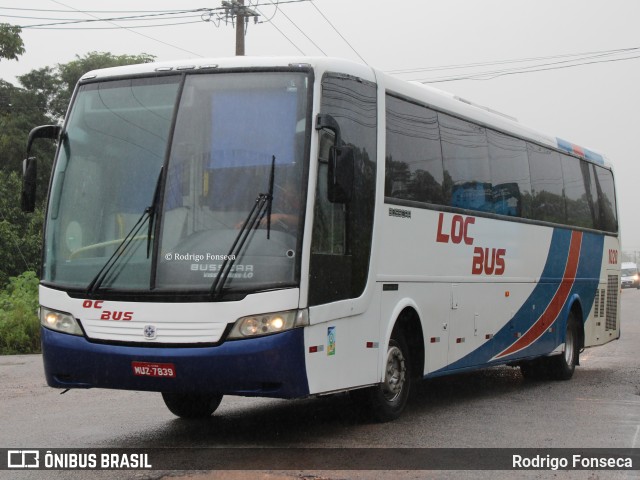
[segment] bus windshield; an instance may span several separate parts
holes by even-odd
[[[304,157],[309,124],[307,74],[288,72],[242,72],[127,79],[81,85],[69,115],[55,167],[47,219],[43,281],[80,290],[93,286],[103,291],[207,292],[214,284],[225,261],[227,271],[222,291],[249,291],[298,285],[299,279],[299,256],[308,166]],[[241,249],[233,248],[249,215],[260,195],[269,194],[269,201],[262,204],[260,214]]]

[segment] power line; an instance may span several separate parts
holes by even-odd
[[[83,31],[116,30],[120,30],[124,29],[131,30],[145,28],[150,28],[174,26],[197,24],[203,23],[201,19],[194,21],[175,22],[167,23],[159,23],[143,25],[114,26],[110,27],[100,27],[96,26],[88,27],[80,27],[82,26],[72,27],[57,26],[51,27],[35,27],[29,29],[31,30],[59,30],[74,31],[72,30]]]
[[[368,63],[355,49],[333,24],[322,12],[316,5],[313,0],[311,0],[311,4],[333,29],[344,41],[359,58],[368,66]]]
[[[172,13],[181,12],[185,10],[178,10],[175,9],[171,10],[83,10],[82,12],[89,14],[129,14],[162,13]],[[8,7],[0,7],[0,10],[30,11],[41,12],[46,12],[69,13],[69,10],[59,9],[42,9],[30,8]],[[301,3],[305,3],[313,0],[279,0],[279,4]],[[197,10],[220,10],[222,7],[212,8],[194,9]],[[257,6],[266,6],[271,5],[268,3],[258,3]]]
[[[633,48],[605,51],[598,54],[589,55],[585,54],[581,57],[570,60],[532,65],[528,66],[474,73],[463,73],[458,75],[454,75],[441,77],[436,77],[429,79],[417,79],[413,80],[423,83],[439,83],[463,80],[491,80],[503,76],[563,69],[587,65],[602,63],[610,63],[635,59],[640,57],[639,55],[621,58],[601,58],[624,53],[626,54],[640,50],[640,47],[633,47]],[[545,58],[559,58],[564,57],[561,55]],[[491,66],[490,61],[484,66]],[[495,65],[502,63],[496,62]]]
[[[576,57],[582,57],[591,55],[608,54],[622,53],[630,51],[637,50],[638,46],[631,48],[627,48],[611,50],[597,51],[558,55],[523,58],[503,60],[495,60],[491,61],[449,65],[405,69],[387,70],[386,73],[393,74],[403,74],[425,72],[449,70],[454,70],[464,68],[472,68],[486,66],[491,66],[514,63],[522,63],[536,61],[543,61],[561,58]]]
[[[174,12],[182,10],[86,10],[87,13],[99,14],[102,13],[167,13]],[[0,7],[0,10],[30,11],[41,12],[47,12],[68,13],[68,10],[60,9],[41,9],[29,8],[7,7]]]
[[[295,48],[303,55],[306,55],[298,45],[293,41],[277,26],[271,22],[277,13],[281,13],[320,51],[326,56],[321,47],[315,42],[287,15],[279,8],[281,4],[304,3],[312,0],[279,0],[275,3],[271,0],[267,3],[258,1],[254,4],[250,1],[250,5],[246,7],[236,0],[223,1],[221,7],[174,10],[151,11],[147,10],[81,10],[64,4],[55,0],[53,2],[92,18],[66,18],[30,15],[0,15],[0,17],[19,18],[44,21],[48,22],[20,26],[21,29],[44,30],[109,30],[124,29],[150,39],[195,55],[200,56],[196,53],[158,39],[134,31],[134,29],[175,26],[199,23],[201,21],[208,21],[214,23],[217,28],[223,20],[226,24],[230,18],[233,23],[237,16],[247,20],[248,16],[252,16],[257,20],[258,15],[250,10],[261,6],[275,6],[276,10],[269,20],[260,23],[272,23],[273,27]],[[0,11],[7,10],[22,12],[55,13],[69,13],[69,10],[55,9],[41,9],[0,7]],[[111,13],[113,15],[106,18],[95,14]],[[113,26],[93,26],[97,23],[107,23]],[[199,21],[187,21],[199,17]],[[173,21],[181,19],[188,20],[177,22]],[[82,26],[90,23],[92,26]],[[125,14],[115,16],[113,14]]]
[[[115,26],[129,31],[135,34],[151,40],[182,51],[199,57],[203,56],[196,53],[164,41],[147,35],[124,26],[120,26],[116,24],[111,21],[107,21],[107,23],[110,23]],[[73,7],[71,7],[57,0],[50,0],[52,2],[67,8],[84,14],[94,18],[98,19],[99,17],[87,12],[82,11]]]
[[[569,65],[560,66],[545,68],[538,68],[530,70],[515,71],[509,72],[498,73],[490,77],[485,78],[471,79],[478,80],[489,80],[503,76],[537,72],[553,70],[557,70],[575,67],[580,66],[596,64],[603,63],[611,63],[636,59],[640,58],[640,55],[636,55],[636,56],[618,59],[611,59],[597,60]]]
[[[295,21],[294,21],[280,8],[279,12],[291,23],[319,50],[323,55],[327,56],[323,49],[312,40],[303,29],[300,28]],[[278,1],[274,4],[272,0],[271,3],[276,7],[276,11],[278,11],[278,7],[280,2]],[[299,51],[304,54],[298,47],[294,44]],[[275,16],[275,12],[274,15],[269,21],[271,21]],[[292,44],[291,40],[289,40]]]
[[[37,24],[21,26],[24,30],[25,28],[48,27],[62,25],[102,22],[121,21],[132,21],[136,20],[149,21],[163,20],[169,16],[173,19],[188,18],[193,18],[199,16],[209,9],[198,9],[194,10],[188,10],[176,11],[169,13],[153,13],[138,15],[132,15],[106,18],[98,17],[90,13],[84,11],[76,10],[92,17],[91,19],[70,19],[56,18],[34,17],[14,17],[17,18],[28,18],[36,20],[56,20],[56,22],[43,24]]]
[[[305,52],[294,42],[276,25],[272,21],[275,16],[275,12],[274,15],[267,21],[261,23],[270,23],[287,41],[303,55],[306,56]],[[257,6],[254,7],[263,17],[264,15]],[[277,5],[276,3],[276,11],[278,11],[278,4],[280,3],[279,1]]]
[[[16,18],[34,20],[43,20],[65,22],[73,23],[74,22],[88,22],[99,21],[101,20],[89,19],[66,18],[56,17],[26,16],[27,15],[14,15],[0,14],[0,17],[5,18]],[[183,11],[179,12],[146,14],[144,15],[134,15],[104,19],[102,20],[122,20],[145,19],[154,20],[151,17],[171,16],[186,13],[191,13],[195,11]]]

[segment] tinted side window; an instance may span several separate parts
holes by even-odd
[[[598,197],[598,189],[596,177],[595,165],[591,164],[587,162],[583,162],[582,168],[585,175],[587,190],[587,194],[590,199],[590,203],[592,210],[592,216],[595,229],[600,229],[600,216],[601,218],[600,203]]]
[[[430,109],[387,95],[386,100],[386,156],[385,195],[394,198],[441,204],[443,199],[442,184],[444,179],[437,114]]]
[[[593,209],[587,191],[585,179],[585,172],[588,176],[588,169],[583,169],[581,165],[583,162],[577,158],[566,155],[561,155],[564,184],[564,192],[565,196],[567,224],[573,226],[588,228],[594,228],[593,216],[592,215]]]
[[[616,201],[613,175],[611,171],[594,165],[595,172],[595,176],[594,180],[598,197],[599,211],[598,224],[598,228],[610,232],[618,232],[618,224],[616,210]]]
[[[493,211],[493,203],[489,163],[489,158],[486,134],[483,127],[444,114],[438,113],[442,143],[442,150],[444,165],[444,190],[445,194],[444,203],[455,207],[485,211]]]
[[[527,144],[527,150],[529,159],[532,191],[532,204],[531,219],[565,224],[565,205],[563,195],[563,179],[559,153],[533,144]]]
[[[531,183],[526,143],[522,140],[511,137],[488,129],[487,134],[489,151],[493,199],[493,211],[498,214],[520,217],[530,217],[531,203]]]
[[[368,82],[339,74],[326,74],[322,81],[322,97],[320,111],[333,117],[339,125],[343,143],[354,150],[354,173],[352,197],[348,203],[331,203],[328,197],[328,151],[335,142],[335,137],[326,130],[320,133],[319,157],[310,266],[309,305],[316,305],[361,296],[367,281],[372,240],[375,199],[377,143],[377,85]]]

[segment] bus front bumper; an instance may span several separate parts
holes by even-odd
[[[309,394],[305,363],[303,329],[295,329],[270,336],[226,342],[216,346],[148,347],[116,345],[90,342],[84,337],[70,335],[53,331],[43,327],[41,331],[44,368],[48,386],[59,388],[104,388],[147,391],[193,393],[215,393],[235,395],[286,398],[304,397]],[[158,365],[161,369],[146,370],[145,374],[133,367],[140,365]]]

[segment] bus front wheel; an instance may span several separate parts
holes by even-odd
[[[221,402],[223,395],[219,394],[193,394],[171,393],[163,392],[162,396],[166,406],[173,414],[179,417],[192,419],[199,418],[205,418],[210,417],[217,408]]]
[[[355,402],[363,406],[375,421],[385,422],[397,419],[403,411],[408,400],[410,388],[411,378],[409,351],[407,344],[402,335],[397,335],[390,339],[385,364],[385,373],[383,382],[376,386],[352,391],[351,395]]]

